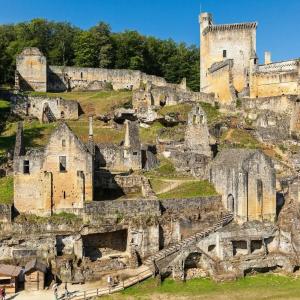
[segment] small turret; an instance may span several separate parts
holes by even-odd
[[[213,24],[212,16],[213,15],[207,12],[204,12],[199,15],[200,30],[201,32],[207,27]]]

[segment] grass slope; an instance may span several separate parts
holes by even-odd
[[[96,115],[103,114],[110,112],[115,108],[121,107],[126,103],[131,102],[132,95],[132,91],[105,91],[83,92],[76,92],[72,92],[64,93],[53,93],[33,92],[29,93],[32,95],[37,96],[60,97],[66,100],[75,100],[79,102],[84,112],[87,112],[93,109],[93,111]]]
[[[11,204],[13,201],[13,178],[10,176],[6,177],[0,178],[0,204]]]
[[[216,192],[214,187],[208,181],[204,180],[200,181],[189,181],[183,182],[177,187],[165,193],[158,194],[159,199],[163,199],[178,198],[176,199],[185,198],[191,198],[203,196],[210,196],[217,195],[217,192]]]
[[[150,279],[127,289],[121,293],[100,298],[102,300],[138,299],[142,300],[167,299],[171,300],[176,299],[189,300],[187,299],[216,300],[294,300],[299,299],[300,291],[300,278],[295,278],[269,274],[260,274],[255,276],[249,276],[236,281],[221,283],[216,283],[209,279],[194,279],[183,282],[177,282],[170,279],[165,280],[162,285],[158,286],[155,279]]]

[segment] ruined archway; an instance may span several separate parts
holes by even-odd
[[[193,274],[196,273],[198,272],[194,271],[200,268],[200,262],[202,254],[203,253],[197,252],[191,252],[186,258],[184,262],[184,276],[185,278],[198,274]]]

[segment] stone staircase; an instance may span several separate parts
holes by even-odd
[[[144,264],[137,269],[137,274],[119,283],[119,284],[109,288],[102,288],[72,293],[67,297],[69,298],[63,297],[59,299],[83,300],[87,299],[91,299],[98,296],[102,296],[121,291],[152,276],[156,274],[153,267],[156,262],[160,261],[176,252],[183,250],[193,244],[198,242],[198,241],[221,228],[229,223],[233,220],[233,213],[226,213],[219,221],[212,226],[201,232],[195,234],[187,238],[176,244],[162,250],[146,259],[143,263]]]
[[[49,107],[46,107],[44,110],[44,114],[48,122],[48,123],[55,122],[56,120],[56,119],[53,113]]]
[[[168,256],[185,248],[189,246],[212,233],[221,228],[225,225],[232,221],[233,217],[232,213],[226,213],[217,223],[203,231],[195,234],[170,247],[164,249],[155,254],[156,255],[151,256],[144,261],[144,264],[148,266],[152,266],[154,262],[160,261],[161,260]]]

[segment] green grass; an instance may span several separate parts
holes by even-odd
[[[206,180],[202,181],[187,181],[182,183],[177,187],[170,191],[165,193],[160,194],[156,195],[161,199],[178,198],[178,199],[183,198],[192,198],[202,196],[210,196],[217,195],[217,193],[213,185],[211,184]]]
[[[125,139],[125,127],[121,127],[123,128],[118,130],[119,129],[109,128],[103,127],[100,121],[94,121],[93,125],[94,141],[97,143],[111,143],[118,144]],[[82,119],[81,119],[77,121],[67,121],[67,123],[75,134],[76,135],[84,142],[88,142],[88,131],[89,125],[88,120]]]
[[[183,282],[177,282],[167,278],[159,287],[155,279],[149,279],[139,284],[129,288],[120,293],[105,297],[101,297],[101,300],[108,299],[114,300],[125,299],[171,299],[180,299],[189,300],[187,299],[216,300],[294,300],[299,299],[300,291],[300,279],[271,274],[259,274],[254,276],[250,276],[234,281],[222,283],[216,283],[209,279],[194,279]]]
[[[19,215],[16,219],[16,222],[22,223],[24,222],[28,222],[34,224],[46,224],[50,223],[55,224],[69,224],[82,223],[82,219],[74,214],[65,212],[61,212],[48,217],[43,217],[32,214],[23,214]]]
[[[164,127],[161,123],[157,122],[155,122],[148,128],[140,128],[140,137],[142,142],[152,144],[156,142],[156,139],[160,130],[164,128]]]
[[[188,114],[191,110],[192,106],[189,104],[176,104],[178,105],[165,106],[158,111],[158,113],[164,116],[171,113],[179,113],[179,119],[183,121],[186,121],[188,116]]]
[[[209,125],[220,119],[221,117],[222,116],[217,108],[208,103],[203,103],[205,102],[201,103],[200,104],[202,108],[206,114],[207,118],[207,121]]]
[[[97,115],[104,114],[110,112],[114,109],[122,106],[131,101],[132,97],[132,91],[121,91],[109,91],[77,92],[51,93],[35,92],[31,92],[30,95],[37,96],[60,97],[66,100],[75,100],[79,102],[84,112],[87,112],[91,110]]]
[[[10,102],[6,101],[7,100],[0,99],[0,111],[4,110],[7,111],[10,107]]]
[[[222,142],[223,146],[229,145],[235,147],[240,148],[257,149],[262,147],[258,140],[253,137],[251,133],[245,130],[241,129],[230,129],[222,135],[221,140],[221,144]]]
[[[13,201],[13,177],[10,176],[6,177],[0,178],[0,204],[11,204]]]
[[[39,121],[35,120],[31,122],[27,121],[23,123],[24,127],[24,135],[25,145],[28,147],[37,147],[44,146],[48,141],[48,139],[51,133],[57,125],[56,123],[46,124],[41,124]],[[2,155],[8,150],[14,148],[16,132],[17,128],[17,122],[12,123],[8,123],[0,136],[0,155]]]
[[[159,159],[159,165],[155,168],[148,172],[144,172],[147,177],[156,177],[173,178],[176,174],[176,170],[172,162],[168,159],[162,156],[160,156]]]

